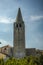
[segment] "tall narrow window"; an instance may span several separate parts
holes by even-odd
[[[16,24],[16,27],[18,27],[18,24]]]
[[[21,27],[21,24],[19,24],[19,27]]]

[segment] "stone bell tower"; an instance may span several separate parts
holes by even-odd
[[[14,57],[19,58],[25,57],[25,26],[22,16],[20,8],[18,10],[17,19],[16,17],[16,22],[14,24],[14,44],[13,42],[14,50],[13,48],[14,53],[14,55],[13,53]]]

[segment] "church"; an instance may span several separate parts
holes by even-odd
[[[25,26],[22,16],[20,8],[19,8],[17,16],[16,21],[14,24],[14,29],[13,27],[14,31],[14,40],[13,45],[14,43],[13,47],[14,45],[14,54],[13,52],[14,56],[15,57],[19,57],[17,58],[22,57],[26,56],[25,55]]]
[[[1,54],[3,58],[9,57],[22,58],[26,56],[33,55],[33,56],[37,55],[41,55],[39,54],[43,53],[39,50],[34,49],[36,48],[25,48],[25,24],[23,20],[20,8],[18,9],[18,13],[16,19],[16,20],[13,24],[13,47],[12,47],[8,45],[0,48],[0,56]]]

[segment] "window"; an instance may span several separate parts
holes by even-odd
[[[19,27],[21,27],[21,24],[16,24],[15,26],[18,28]]]
[[[21,27],[21,24],[19,24],[19,27]]]
[[[16,27],[18,27],[18,24],[16,24]]]
[[[6,48],[3,49],[6,50]]]

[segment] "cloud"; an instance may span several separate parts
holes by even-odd
[[[0,43],[0,47],[2,47],[6,45],[8,45],[12,46],[11,42],[6,41],[2,39],[0,39],[1,45]]]
[[[12,24],[6,23],[0,23],[0,34],[3,33],[4,35],[5,31],[7,33],[11,33],[13,29],[13,24],[11,23]]]
[[[30,16],[30,20],[33,21],[43,19],[43,16]]]
[[[4,29],[0,28],[0,32],[9,32],[10,30],[10,28],[4,27],[2,28]]]
[[[9,23],[13,23],[15,20],[15,19],[4,17],[0,17],[0,23],[5,23],[5,24]]]
[[[0,43],[1,41],[0,47],[10,44],[8,42],[2,39],[0,39]]]
[[[39,22],[35,21],[37,22],[33,22],[31,21],[27,23],[26,21],[26,27],[25,25],[26,28],[26,32],[25,30],[26,36],[25,34],[26,38],[25,36],[26,40],[26,48],[32,48],[43,49],[43,24],[42,20],[39,20]]]
[[[41,34],[32,34],[30,35],[28,40],[26,40],[26,47],[29,48],[34,48],[39,49],[43,49],[43,38]]]

